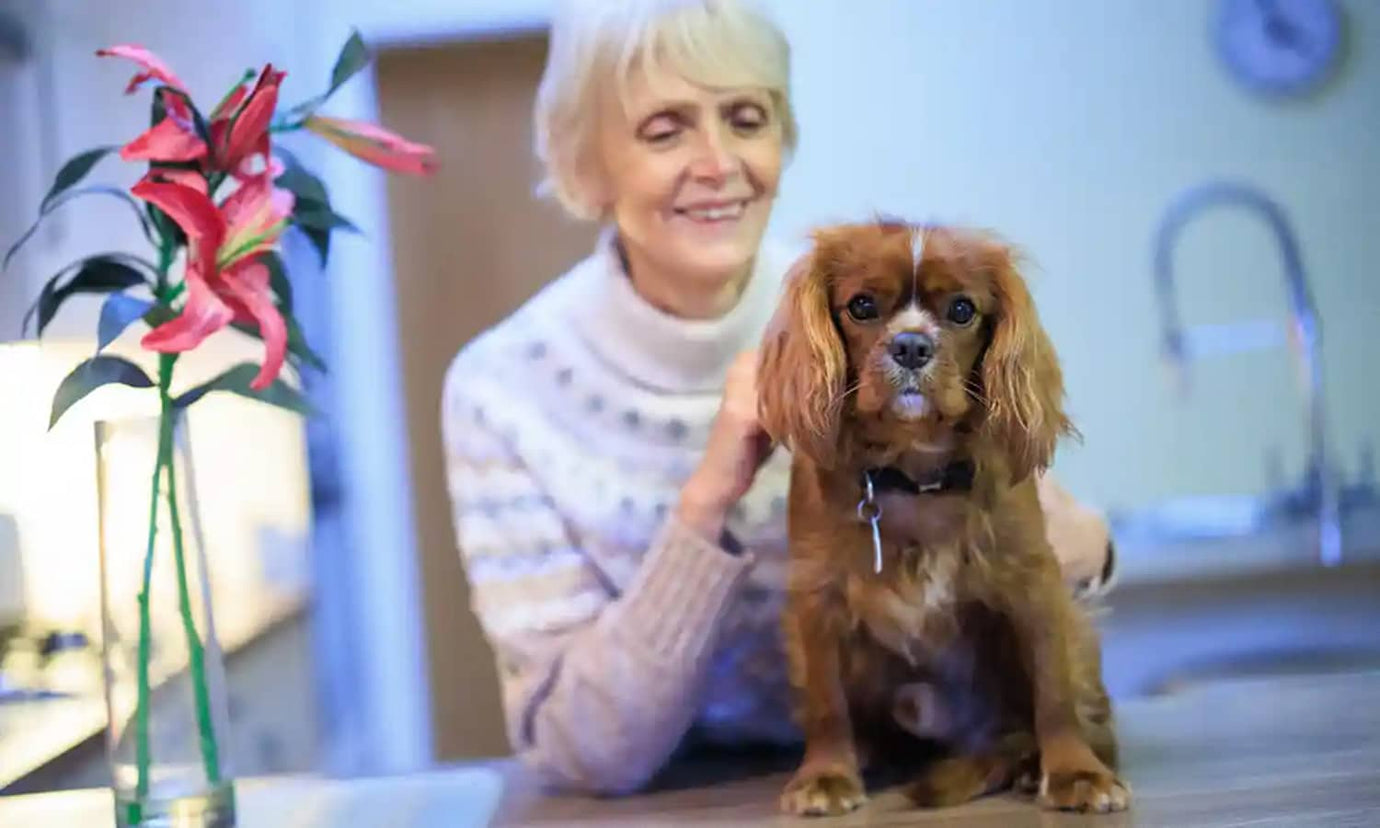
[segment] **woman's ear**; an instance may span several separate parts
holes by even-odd
[[[820,268],[813,253],[798,260],[788,273],[781,302],[766,332],[759,354],[757,377],[760,422],[767,433],[790,450],[826,467],[832,464],[837,448],[839,423],[846,373],[846,355],[832,316],[827,273]]]
[[[1039,319],[1032,297],[1008,247],[995,246],[988,252],[995,258],[993,288],[997,304],[991,321],[990,340],[982,359],[981,376],[987,408],[984,429],[989,438],[1006,451],[1013,483],[1050,466],[1059,437],[1077,433],[1063,409],[1064,389],[1061,368],[1054,348]]]

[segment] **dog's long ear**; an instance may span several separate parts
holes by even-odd
[[[1007,454],[1013,483],[1050,466],[1059,437],[1077,433],[1064,410],[1064,384],[1057,354],[1038,317],[1032,297],[1015,264],[1012,250],[992,242],[985,250],[994,272],[993,289],[996,300],[995,312],[988,320],[990,338],[982,360],[981,377],[987,412],[983,430]]]
[[[818,265],[817,255],[809,254],[797,261],[788,274],[781,302],[767,330],[760,350],[757,377],[760,422],[768,434],[791,450],[827,467],[832,465],[837,449],[840,413],[846,373],[846,354],[832,317],[827,274]]]

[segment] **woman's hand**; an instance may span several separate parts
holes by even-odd
[[[729,509],[747,493],[760,467],[773,450],[772,441],[758,423],[756,377],[757,355],[753,350],[738,355],[730,367],[720,408],[712,426],[703,458],[682,489],[676,517],[684,524],[714,542],[719,541]]]

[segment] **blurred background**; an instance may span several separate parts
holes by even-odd
[[[1086,439],[1063,448],[1056,471],[1078,497],[1113,516],[1120,578],[1104,619],[1107,683],[1117,697],[1160,692],[1213,675],[1347,670],[1380,665],[1380,518],[1371,453],[1380,429],[1380,339],[1374,331],[1380,299],[1380,4],[1366,0],[1299,4],[1303,40],[1261,38],[1270,4],[1225,1],[987,0],[772,0],[792,47],[801,147],[787,172],[771,232],[796,244],[813,225],[881,213],[989,225],[1025,248],[1040,311],[1063,357],[1074,416]],[[533,198],[530,110],[546,49],[547,0],[317,0],[190,3],[167,0],[0,0],[0,238],[6,246],[27,228],[59,165],[77,152],[136,134],[148,123],[143,101],[122,96],[127,68],[93,57],[102,45],[138,41],[163,57],[199,97],[214,96],[249,65],[286,67],[285,101],[315,94],[352,26],[378,51],[376,64],[333,97],[328,114],[371,119],[437,148],[442,170],[433,181],[393,178],[310,141],[294,148],[364,233],[338,237],[326,272],[297,237],[286,248],[305,332],[332,369],[303,381],[321,416],[307,421],[248,401],[208,399],[191,422],[198,475],[229,484],[201,494],[229,674],[236,768],[241,775],[307,770],[344,774],[389,772],[507,751],[491,657],[472,618],[449,520],[438,420],[441,375],[456,350],[590,250],[595,232]],[[92,417],[121,403],[120,390],[93,394],[86,413],[46,433],[47,401],[60,378],[89,350],[100,298],[68,304],[39,345],[20,336],[22,314],[50,274],[76,256],[138,244],[137,228],[119,204],[77,202],[47,222],[0,283],[0,794],[104,783],[93,621],[97,603]],[[258,347],[227,332],[198,354],[190,370],[211,372]],[[1269,78],[1294,70],[1318,80],[1281,94]],[[134,170],[109,161],[97,170],[109,183],[132,184]]]

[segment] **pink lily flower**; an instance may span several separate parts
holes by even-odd
[[[287,73],[275,70],[270,63],[261,72],[254,86],[248,89],[243,83],[213,110],[208,128],[215,151],[215,162],[218,169],[235,172],[245,160],[260,152],[266,156],[268,130],[278,102],[279,86]]]
[[[182,228],[188,239],[188,259],[185,271],[187,299],[178,316],[146,334],[141,344],[152,351],[175,353],[190,350],[233,321],[256,323],[265,344],[265,358],[250,388],[263,391],[278,377],[285,359],[287,346],[286,324],[272,297],[269,270],[258,257],[274,247],[288,224],[294,198],[291,192],[274,188],[268,175],[247,178],[218,208],[202,189],[171,181],[146,178],[132,188],[132,194],[159,207]]]
[[[200,161],[211,168],[237,174],[244,161],[264,148],[270,123],[277,105],[279,88],[285,74],[266,64],[252,87],[242,82],[212,111],[207,128],[211,143],[210,148],[195,128],[192,110],[185,97],[187,91],[181,82],[158,57],[139,46],[123,45],[99,50],[97,55],[123,57],[134,61],[143,69],[130,83],[126,92],[132,92],[148,79],[155,79],[181,93],[163,96],[167,116],[121,149],[120,154],[124,160],[142,160],[154,163]]]

